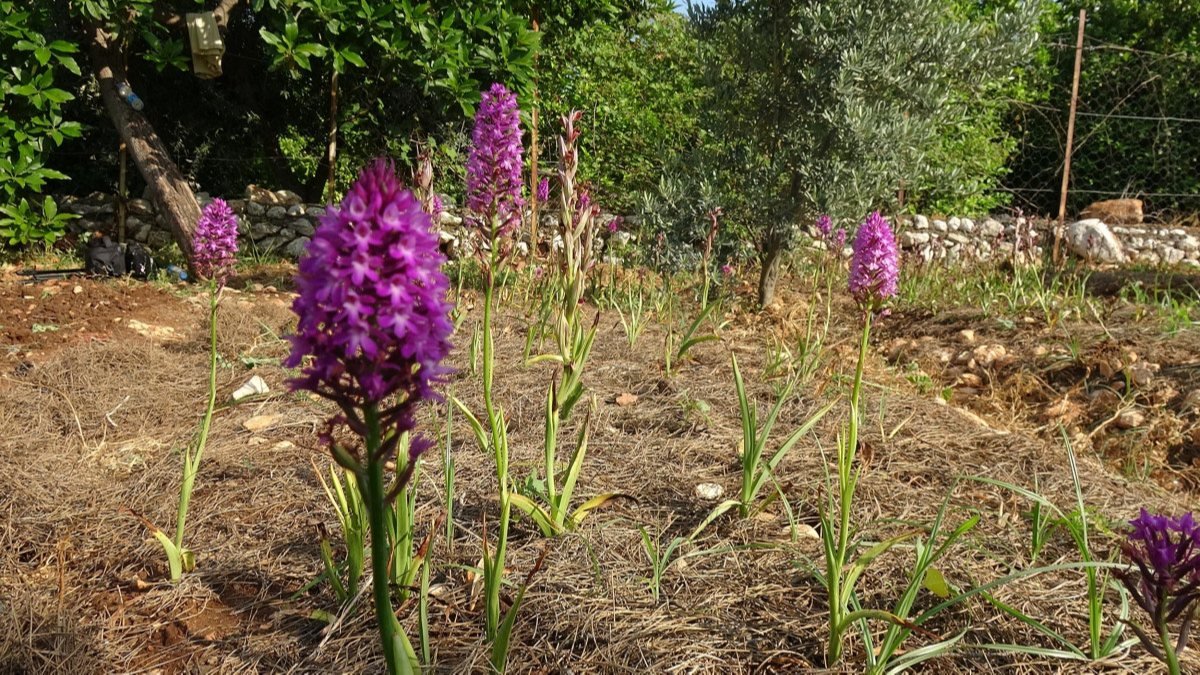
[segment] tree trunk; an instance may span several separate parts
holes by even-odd
[[[764,247],[760,257],[761,267],[758,291],[759,308],[766,308],[774,299],[777,284],[780,273],[783,254],[783,247],[777,242],[769,239],[764,243]]]
[[[191,189],[146,117],[129,106],[118,93],[117,84],[125,79],[118,46],[111,43],[101,27],[92,27],[90,51],[94,71],[106,110],[127,150],[145,181],[158,211],[169,227],[185,258],[191,264],[195,226],[200,214],[200,207]]]

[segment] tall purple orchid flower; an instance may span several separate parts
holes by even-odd
[[[521,220],[524,203],[522,195],[523,177],[523,151],[519,112],[516,96],[503,85],[496,83],[482,94],[472,133],[472,144],[467,164],[467,206],[475,214],[477,224],[485,229],[488,237],[509,235],[517,228]]]
[[[329,209],[314,234],[296,277],[298,295],[292,307],[300,318],[286,365],[303,369],[289,384],[293,390],[308,390],[336,403],[342,412],[331,420],[323,437],[338,463],[354,472],[366,503],[370,525],[374,604],[389,673],[411,672],[416,656],[391,607],[388,577],[392,551],[389,541],[388,504],[408,484],[418,455],[432,444],[423,438],[410,438],[407,457],[396,459],[398,476],[385,485],[384,467],[415,426],[414,410],[421,401],[437,397],[434,388],[446,372],[441,363],[449,352],[452,328],[446,296],[449,284],[441,268],[443,261],[429,215],[410,191],[402,188],[391,163],[380,159],[365,169],[339,205]],[[361,438],[365,452],[335,442],[333,429],[344,425]]]
[[[290,383],[294,390],[308,390],[337,403],[345,415],[339,419],[362,437],[367,435],[362,410],[373,405],[379,407],[380,425],[404,431],[414,428],[413,409],[417,402],[435,397],[434,386],[446,372],[441,363],[450,350],[451,325],[447,298],[448,282],[440,267],[445,263],[429,218],[411,192],[402,188],[390,162],[380,160],[366,168],[341,202],[324,216],[299,267],[294,311],[300,317],[287,367],[302,367],[301,375]],[[379,449],[385,455],[394,449],[399,432]]]

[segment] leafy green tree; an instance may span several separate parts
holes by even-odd
[[[0,215],[0,244],[23,246],[37,241],[49,243],[61,235],[65,221],[57,212],[52,201],[40,201],[41,212],[29,204],[28,198],[41,192],[50,181],[67,179],[66,175],[45,165],[50,150],[81,134],[80,124],[64,119],[63,106],[75,97],[62,83],[67,75],[82,73],[75,57],[78,48],[72,43],[46,37],[53,18],[46,3],[25,8],[10,0],[0,0]]]
[[[1036,11],[1025,4],[985,21],[970,20],[942,0],[885,0],[814,2],[775,0],[719,0],[711,10],[698,13],[697,26],[715,46],[711,73],[715,86],[710,123],[720,138],[716,157],[730,194],[740,203],[735,215],[756,240],[761,267],[759,301],[767,305],[772,299],[783,253],[791,247],[798,225],[826,212],[844,218],[860,218],[869,208],[894,206],[898,191],[906,185],[923,185],[933,173],[929,162],[943,134],[961,124],[973,98],[1012,75],[1035,42]]]
[[[322,73],[328,81],[326,93],[329,103],[324,151],[330,199],[335,185],[338,133],[347,135],[368,153],[390,146],[389,137],[404,137],[423,130],[421,125],[450,116],[470,117],[481,91],[493,79],[500,79],[518,91],[528,91],[532,78],[532,61],[538,39],[527,18],[507,8],[506,3],[460,2],[437,7],[432,3],[330,0],[254,0],[255,11],[263,25],[259,30],[272,58],[272,67],[288,71],[297,80],[308,74]],[[399,88],[425,104],[398,108],[388,105],[397,98],[392,91]],[[343,91],[338,78],[350,68],[355,69],[353,85]],[[282,33],[271,32],[270,24],[282,24]],[[412,111],[416,120],[403,115]]]
[[[558,130],[558,117],[575,108],[585,111],[581,151],[588,159],[581,164],[581,178],[590,183],[607,207],[626,209],[635,203],[637,192],[655,187],[666,167],[700,141],[699,108],[702,102],[698,45],[682,16],[670,11],[644,16],[627,25],[601,20],[549,40],[546,50],[539,58],[539,87],[543,138],[552,139]]]

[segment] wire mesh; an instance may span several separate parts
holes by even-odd
[[[1066,215],[1073,216],[1093,201],[1126,197],[1143,199],[1145,212],[1166,222],[1200,215],[1200,88],[1200,61],[1195,54],[1150,52],[1085,37]],[[1012,194],[1012,204],[1029,212],[1055,216],[1058,212],[1066,145],[1075,45],[1075,35],[1052,36],[1046,43],[1048,82],[1034,102],[1015,102],[1009,126],[1018,142],[1002,187]]]

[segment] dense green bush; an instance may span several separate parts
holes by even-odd
[[[581,152],[588,158],[581,166],[581,178],[591,183],[607,208],[628,209],[635,205],[638,191],[654,188],[667,166],[700,140],[698,112],[701,98],[698,46],[682,16],[670,11],[637,18],[633,24],[597,22],[568,32],[549,44],[538,62],[542,138],[550,142],[558,131],[558,117],[573,108],[585,111]],[[547,141],[544,157],[553,162],[553,145]]]
[[[338,71],[338,178],[344,187],[362,162],[385,152],[409,160],[419,143],[444,143],[460,132],[484,86],[499,80],[528,95],[531,89],[538,34],[532,30],[528,15],[496,0],[458,0],[451,2],[392,0],[253,0],[239,4],[230,15],[225,36],[224,75],[214,80],[198,80],[190,72],[185,33],[162,25],[146,0],[84,0],[71,6],[76,30],[93,20],[129,36],[127,51],[129,81],[146,104],[145,113],[185,175],[213,194],[237,194],[250,182],[291,189],[313,200],[321,199],[328,168],[326,153],[330,125],[332,74]],[[54,156],[52,166],[77,177],[76,191],[113,189],[117,140],[97,97],[92,96],[73,102],[70,113],[87,124],[80,154]],[[113,17],[132,16],[129,27]]]
[[[67,179],[66,175],[45,165],[50,150],[81,134],[80,124],[64,118],[63,107],[75,97],[60,84],[67,73],[80,74],[80,68],[74,56],[78,49],[71,43],[46,37],[50,16],[47,4],[18,10],[18,3],[2,0],[0,4],[0,214],[0,244],[22,246],[36,242],[54,242],[64,231],[65,219],[58,214],[51,200],[37,200],[31,205],[29,198],[43,191],[50,181]]]

